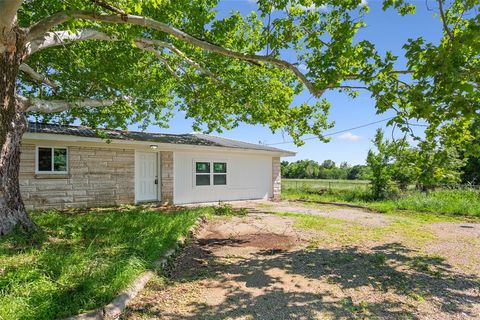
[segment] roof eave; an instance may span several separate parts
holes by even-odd
[[[186,144],[165,143],[148,141],[131,140],[110,139],[109,147],[117,147],[124,146],[135,147],[133,146],[148,148],[152,145],[156,145],[163,150],[168,151],[189,151],[197,149],[208,150],[229,150],[233,152],[244,152],[268,155],[282,157],[294,156],[296,153],[284,150],[268,150],[256,149],[238,148],[218,146],[192,145]],[[30,133],[28,132],[24,134],[24,140],[28,142],[31,141],[48,141],[52,143],[61,144],[76,142],[102,144],[106,144],[106,140],[100,138],[88,137],[55,133]]]

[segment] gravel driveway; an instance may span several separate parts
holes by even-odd
[[[403,217],[388,216],[359,210],[315,207],[285,202],[274,204],[254,202],[239,204],[251,208],[246,217],[213,218],[199,233],[196,239],[180,253],[167,277],[160,277],[148,284],[123,316],[124,319],[384,319],[480,319],[480,224],[457,222],[422,223]]]

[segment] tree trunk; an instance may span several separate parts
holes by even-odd
[[[19,67],[24,57],[25,31],[15,25],[9,33],[9,37],[0,39],[8,49],[0,54],[0,236],[8,233],[18,226],[26,230],[30,230],[35,227],[27,213],[20,192],[19,179],[20,151],[21,139],[27,127],[27,123],[22,106],[17,105],[15,97],[16,93],[16,79],[19,71]]]

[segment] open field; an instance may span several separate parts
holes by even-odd
[[[365,180],[345,180],[323,179],[282,179],[282,190],[289,190],[291,189],[295,190],[304,189],[306,188],[310,190],[315,191],[333,189],[338,189],[342,190],[347,189],[353,189],[360,188],[364,190],[368,188],[369,181]]]
[[[195,240],[178,256],[169,273],[150,282],[125,313],[121,319],[168,319],[172,320],[203,319],[260,319],[265,320],[292,319],[410,319],[426,320],[463,319],[477,319],[480,312],[480,255],[474,253],[480,252],[480,224],[466,222],[460,217],[450,217],[427,213],[406,215],[399,213],[380,214],[354,209],[345,209],[332,206],[283,201],[275,203],[263,202],[249,202],[236,205],[250,208],[247,215],[211,219]]]
[[[32,235],[16,234],[0,238],[0,320],[19,319],[57,319],[80,313],[100,306],[109,302],[119,291],[127,286],[142,272],[151,267],[153,262],[166,250],[170,248],[180,236],[184,235],[199,215],[209,212],[210,208],[192,209],[184,209],[173,212],[164,212],[154,208],[150,209],[139,207],[110,208],[70,212],[49,211],[32,213],[32,218],[42,230]]]
[[[408,210],[414,212],[430,212],[440,214],[458,215],[476,217],[480,218],[480,190],[476,189],[441,189],[427,193],[416,191],[409,191],[396,195],[393,199],[377,200],[372,199],[371,195],[366,185],[361,187],[355,187],[352,183],[349,187],[325,189],[306,187],[296,189],[288,186],[282,190],[282,199],[334,202],[347,203],[361,205],[380,212],[388,212],[396,210]]]

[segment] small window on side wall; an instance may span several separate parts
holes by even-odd
[[[226,185],[227,183],[227,174],[226,176],[227,170],[227,164],[222,162],[214,162],[213,165],[214,171],[213,169],[214,173],[213,179],[214,185]]]
[[[196,186],[206,186],[210,185],[210,177],[211,171],[209,162],[196,162]]]
[[[58,148],[42,147],[37,148],[37,171],[40,173],[67,173],[67,157],[68,157],[66,148]]]
[[[227,185],[227,164],[224,162],[195,162],[195,185],[198,186],[222,185]]]

